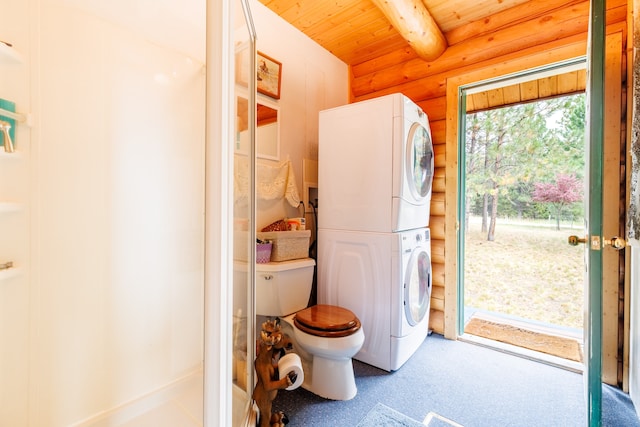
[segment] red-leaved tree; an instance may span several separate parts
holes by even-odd
[[[560,230],[560,217],[565,206],[582,200],[582,182],[574,175],[556,174],[556,182],[544,183],[535,183],[532,197],[534,201],[551,204],[555,208],[556,216],[556,229]]]

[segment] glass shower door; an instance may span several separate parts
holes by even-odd
[[[233,394],[232,407],[233,426],[255,425],[256,415],[252,407],[252,395],[254,382],[253,369],[255,350],[254,278],[255,274],[255,167],[256,99],[256,80],[254,71],[256,54],[255,33],[247,0],[238,0],[235,5],[236,20],[237,26],[234,33],[234,85],[235,127],[233,145],[229,151],[233,157],[233,265],[232,276],[233,280],[232,363]],[[244,141],[241,150],[240,138]]]

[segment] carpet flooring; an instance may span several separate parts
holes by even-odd
[[[383,404],[377,403],[367,414],[364,419],[359,422],[356,427],[424,427],[423,424],[404,415]]]
[[[499,427],[503,426],[534,427],[585,427],[585,412],[583,378],[580,374],[469,343],[449,340],[435,334],[428,337],[413,356],[399,370],[390,373],[354,360],[354,368],[358,393],[354,399],[347,401],[328,401],[301,388],[291,391],[280,391],[274,403],[274,410],[283,410],[290,419],[289,427],[338,426],[357,426],[379,402],[413,420],[424,420],[428,412],[434,412],[465,427]],[[604,387],[603,392],[603,427],[640,427],[640,423],[627,395],[614,388]]]
[[[525,348],[578,362],[582,362],[582,356],[581,345],[577,340],[550,334],[542,333],[510,324],[473,317],[465,326],[465,332],[477,336]]]

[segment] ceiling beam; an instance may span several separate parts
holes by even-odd
[[[394,27],[403,37],[422,59],[428,61],[432,61],[439,57],[447,48],[447,41],[440,29],[421,0],[371,0],[383,13]]]

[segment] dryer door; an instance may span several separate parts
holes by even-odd
[[[434,164],[433,148],[430,133],[421,123],[415,122],[410,129],[406,146],[406,167],[407,179],[409,190],[415,201],[419,203],[430,194],[432,185]]]
[[[404,295],[404,310],[406,320],[410,326],[415,326],[423,320],[429,311],[432,281],[431,262],[430,257],[426,249],[421,247],[417,247],[413,251],[405,272]]]

